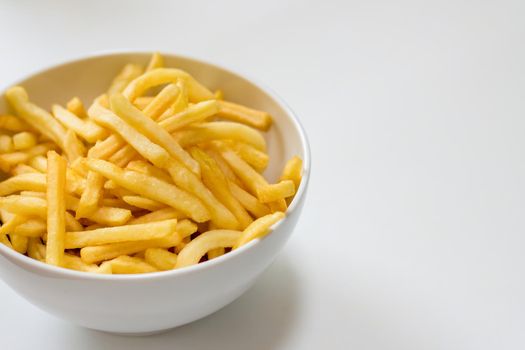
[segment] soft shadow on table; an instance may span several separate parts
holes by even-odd
[[[291,263],[285,257],[276,261],[261,277],[253,287],[237,300],[211,316],[162,334],[144,337],[131,337],[119,336],[75,327],[66,332],[67,336],[74,339],[75,349],[124,349],[128,350],[139,349],[239,349],[264,350],[277,348],[285,339],[297,321],[298,313],[299,284]]]

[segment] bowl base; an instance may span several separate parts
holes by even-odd
[[[167,332],[177,327],[172,327],[174,328],[169,328],[160,330],[144,332],[112,332],[108,331],[96,330],[96,331],[108,334],[121,336],[138,337],[143,337],[155,335]]]

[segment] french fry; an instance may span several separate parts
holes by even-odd
[[[129,127],[135,128],[134,132],[135,136],[131,136],[133,133],[130,129],[125,133],[125,127],[120,126],[120,131],[110,126],[108,126],[118,133],[125,139],[143,156],[157,166],[165,168],[168,161],[169,155],[179,160],[189,169],[194,173],[199,174],[200,170],[197,162],[191,158],[187,152],[183,150],[167,131],[154,121],[137,109],[127,100],[121,95],[118,94],[111,97],[110,102],[112,108],[118,116],[125,121],[121,123]],[[151,152],[147,152],[147,148],[154,148],[157,147],[161,149],[164,153],[168,153],[168,157],[164,154],[161,157]],[[139,138],[138,135],[143,135],[144,141],[140,144],[131,142],[131,140]],[[147,143],[146,140],[156,142],[156,144],[151,142]],[[116,126],[116,120],[112,121]]]
[[[264,203],[268,203],[292,196],[295,192],[295,187],[293,181],[289,180],[284,180],[277,184],[268,184],[264,177],[257,172],[234,152],[226,148],[222,148],[222,156],[230,166],[238,177],[242,180],[251,192],[256,195],[259,200]]]
[[[141,110],[145,110],[143,109],[147,107],[146,106],[150,104],[155,97],[151,96],[143,96],[135,99],[133,103],[134,106]]]
[[[177,161],[173,160],[169,166],[168,171],[175,184],[185,190],[193,194],[205,204],[209,211],[212,222],[214,222],[221,227],[229,229],[235,229],[239,227],[239,223],[235,217],[211,192],[201,181],[197,176],[179,163]]]
[[[64,263],[63,267],[74,270],[86,272],[97,272],[99,267],[97,265],[91,264],[87,264],[83,261],[77,256],[70,254],[65,254],[64,257]]]
[[[77,97],[73,97],[72,99],[67,102],[66,107],[68,111],[72,113],[76,116],[82,119],[88,118],[87,117],[87,113],[84,106],[83,102]]]
[[[11,243],[14,250],[22,254],[26,254],[28,247],[28,237],[27,237],[11,233],[13,234],[9,234]]]
[[[210,260],[216,258],[225,254],[225,248],[221,247],[213,249],[209,251],[208,250],[207,256],[209,261]]]
[[[302,176],[302,160],[299,156],[294,156],[287,162],[284,168],[280,177],[280,181],[286,180],[290,180],[294,182],[296,192],[299,187]]]
[[[46,175],[39,173],[27,173],[25,174],[18,175],[9,178],[0,183],[0,196],[4,196],[15,193],[21,191],[35,191],[44,192],[46,189]]]
[[[29,164],[32,167],[42,173],[46,173],[47,171],[47,158],[43,157],[41,154],[30,159]]]
[[[123,242],[149,240],[164,237],[176,231],[177,219],[172,219],[153,223],[102,228],[89,231],[71,232],[67,232],[65,236],[65,249],[81,248],[89,246],[103,245],[105,244]]]
[[[165,118],[159,121],[159,125],[169,133],[182,129],[187,126],[196,123],[204,121],[210,117],[216,114],[219,110],[217,102],[214,100],[209,100],[207,101],[203,101],[193,105],[182,111],[174,115]]]
[[[164,59],[162,55],[159,52],[155,52],[152,56],[147,66],[145,71],[148,72],[154,69],[160,68],[164,67]]]
[[[138,153],[128,144],[116,152],[111,156],[110,156],[108,160],[116,165],[120,167],[125,167],[131,161],[135,158],[138,157]]]
[[[47,143],[42,143],[38,144],[31,148],[24,151],[27,155],[31,158],[38,156],[46,155],[48,151],[52,150],[56,150],[56,145],[50,142],[45,142]]]
[[[31,127],[25,122],[19,118],[15,116],[11,115],[0,115],[0,129],[3,130],[14,132],[21,132],[29,130],[31,130]]]
[[[231,247],[238,242],[242,232],[230,230],[214,230],[203,233],[191,241],[182,249],[178,255],[176,263],[176,268],[180,268],[197,264],[204,255],[211,250],[218,248]]]
[[[19,164],[12,168],[11,170],[11,174],[14,176],[31,173],[40,173],[39,171],[28,165],[24,164]]]
[[[131,242],[116,243],[96,246],[89,246],[81,249],[80,253],[82,260],[88,263],[93,263],[111,259],[123,255],[130,255],[142,251],[149,248],[170,248],[175,246],[180,243],[183,237],[188,237],[198,229],[195,224],[188,220],[182,220],[177,223],[175,232],[163,238]]]
[[[145,158],[153,162],[155,165],[159,166],[169,163],[170,155],[161,147],[150,141],[147,137],[140,133],[116,115],[112,113],[107,113],[105,114],[97,115],[94,119],[96,122],[110,129],[118,134]]]
[[[249,212],[253,215],[258,218],[262,216],[266,215],[270,213],[270,209],[264,204],[260,203],[258,199],[243,189],[233,182],[229,181],[229,186],[230,190],[233,195],[243,206]]]
[[[267,215],[256,220],[244,230],[233,247],[234,250],[244,245],[252,240],[257,238],[261,238],[268,234],[271,227],[276,223],[284,218],[285,214],[282,212],[275,212],[275,213]]]
[[[287,204],[284,198],[281,198],[277,200],[272,202],[267,203],[269,207],[271,212],[273,213],[281,211],[281,212],[285,212],[287,208]]]
[[[70,129],[66,132],[66,136],[64,140],[64,147],[68,150],[65,153],[69,161],[72,162],[77,159],[84,156],[86,151],[85,147],[80,140],[78,140],[76,133]]]
[[[40,238],[43,234],[47,232],[47,227],[46,222],[40,219],[29,218],[25,218],[24,222],[18,225],[13,229],[13,233],[22,236],[33,238]]]
[[[84,120],[68,110],[59,105],[54,104],[52,108],[53,115],[67,128],[75,132],[81,137],[87,141],[91,143],[95,143],[96,141],[104,139],[108,134],[106,130],[98,125],[92,121],[88,119]]]
[[[29,102],[29,98],[26,91],[22,87],[16,86],[7,90],[5,94],[7,100],[20,117],[27,123],[54,142],[61,148],[64,149],[63,138],[64,140],[66,131],[58,121],[53,118],[53,116],[43,109]]]
[[[191,151],[192,156],[199,162],[202,174],[202,179],[205,185],[211,190],[213,194],[219,201],[225,205],[228,210],[234,215],[240,224],[241,228],[244,228],[250,224],[253,220],[244,208],[239,202],[231,193],[229,188],[228,181],[215,161],[203,151],[197,148],[193,148]]]
[[[122,199],[127,203],[130,205],[150,211],[154,211],[166,208],[166,205],[150,199],[139,196],[123,196]]]
[[[138,161],[133,161],[127,164],[126,169],[132,170],[138,172],[158,178],[158,179],[169,183],[173,182],[171,178],[168,173],[161,169],[152,165],[145,161],[137,160]]]
[[[94,212],[95,212],[99,205],[102,196],[103,190],[103,185],[105,181],[103,176],[95,172],[89,172],[87,178],[86,183],[86,187],[81,197],[75,217],[78,219],[83,217],[87,217]]]
[[[186,84],[183,80],[179,80],[176,84],[180,91],[179,95],[173,105],[164,113],[159,117],[158,121],[160,121],[175,114],[179,113],[183,111],[189,107],[189,103],[188,90]]]
[[[47,219],[47,202],[45,199],[34,197],[30,197],[14,195],[4,197],[0,197],[0,208],[12,213],[28,217],[35,216],[43,219]],[[70,213],[66,212],[65,214],[66,228],[69,230],[73,230],[77,231],[82,230],[82,226]]]
[[[140,65],[134,64],[126,64],[120,73],[115,77],[110,86],[107,93],[110,95],[122,92],[126,87],[129,83],[138,77],[143,73],[143,69]]]
[[[44,261],[44,259],[40,254],[38,247],[38,243],[40,243],[40,239],[35,237],[31,237],[28,241],[28,248],[27,250],[28,256],[36,260],[43,261]]]
[[[65,201],[65,194],[66,172],[67,165],[66,160],[53,151],[49,151],[48,156],[47,191],[46,195],[47,203],[47,236],[46,263],[58,266],[62,266],[64,257],[65,219],[66,208]]]
[[[16,151],[28,149],[36,145],[37,140],[34,134],[30,132],[24,131],[26,132],[20,132],[14,135],[13,135],[12,139],[14,150],[18,150]]]
[[[150,71],[138,77],[128,84],[128,86],[124,89],[123,94],[129,101],[133,102],[135,98],[139,97],[147,90],[152,87],[164,84],[175,83],[179,80],[183,80],[187,84],[188,90],[188,95],[191,102],[199,102],[205,100],[213,99],[213,94],[205,87],[198,82],[191,76],[188,73],[178,69],[170,68],[159,68]]]
[[[185,216],[178,211],[170,207],[154,211],[129,221],[129,224],[138,224],[147,223],[165,220],[170,219],[183,219]]]
[[[28,154],[24,152],[11,152],[13,153],[8,153],[0,154],[0,170],[1,170],[6,173],[10,172],[17,164],[22,163],[26,163],[29,159],[30,158]]]
[[[12,137],[8,135],[3,135],[5,134],[1,135],[0,136],[0,153],[9,153],[14,151],[14,146]]]
[[[272,123],[272,118],[268,113],[243,106],[232,102],[222,101],[218,101],[219,105],[219,109],[218,116],[222,118],[241,123],[257,128],[266,132],[270,127]]]
[[[110,261],[113,274],[129,274],[146,273],[159,271],[156,268],[145,262],[139,258],[123,255]]]
[[[97,271],[95,271],[96,273],[103,274],[112,274],[112,267],[111,262],[107,261],[101,263]]]
[[[208,221],[209,217],[209,212],[196,197],[186,192],[179,189],[175,186],[164,182],[153,177],[133,171],[124,170],[106,161],[98,160],[88,159],[87,164],[90,169],[99,173],[105,177],[112,180],[120,186],[130,191],[132,191],[145,197],[163,203],[176,209],[198,222]]]
[[[185,148],[199,144],[215,140],[231,140],[248,144],[261,151],[266,151],[266,142],[259,132],[245,125],[232,122],[225,122],[219,121],[217,122],[209,122],[191,126],[184,130],[176,132],[172,134],[182,147]]]
[[[176,102],[177,98],[180,93],[179,87],[175,84],[169,84],[161,90],[144,108],[139,108],[145,114],[153,120],[157,120],[164,113]]]
[[[177,256],[176,254],[172,253],[165,249],[161,248],[149,248],[145,250],[144,257],[145,261],[159,270],[163,271],[170,270],[174,269],[176,264]]]
[[[259,172],[264,171],[268,165],[269,161],[269,157],[266,153],[259,150],[245,143],[232,142],[227,144],[246,162]]]

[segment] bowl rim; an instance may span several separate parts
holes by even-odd
[[[196,272],[207,269],[212,269],[217,265],[222,264],[229,260],[234,259],[239,255],[247,254],[282,225],[288,218],[289,214],[294,211],[305,194],[310,177],[311,157],[310,145],[304,128],[295,113],[285,101],[271,89],[257,79],[221,64],[187,55],[174,54],[163,51],[135,50],[103,50],[91,54],[74,57],[62,60],[57,63],[37,69],[26,74],[21,78],[10,84],[2,84],[0,91],[2,95],[6,89],[32,77],[63,66],[89,60],[121,55],[150,55],[157,52],[166,57],[171,57],[195,62],[221,70],[245,80],[251,83],[268,95],[279,104],[293,124],[299,135],[302,150],[304,155],[303,160],[303,175],[299,188],[287,210],[285,218],[273,225],[267,235],[253,240],[241,247],[228,253],[208,261],[178,269],[139,274],[100,274],[73,270],[44,263],[19,253],[0,243],[0,253],[16,260],[18,265],[37,273],[44,273],[53,277],[90,280],[107,280],[116,281],[153,280],[169,278]]]

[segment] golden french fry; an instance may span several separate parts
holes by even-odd
[[[137,107],[138,109],[143,110],[147,107],[146,106],[150,104],[155,97],[151,96],[141,96],[143,97],[138,97],[138,98],[134,100],[133,105]]]
[[[159,270],[163,271],[170,270],[174,269],[176,264],[177,256],[176,254],[172,253],[165,249],[161,248],[149,248],[145,250],[144,257],[145,261]]]
[[[77,137],[76,133],[70,129],[66,132],[66,136],[64,140],[64,146],[66,149],[65,153],[69,161],[72,162],[77,159],[84,156],[86,152],[85,146],[82,143]]]
[[[79,205],[76,211],[76,218],[78,219],[83,217],[87,217],[91,214],[95,212],[99,205],[102,195],[103,191],[103,187],[105,180],[103,176],[95,172],[89,172],[87,178],[86,183],[86,187],[80,199]]]
[[[176,132],[172,134],[183,148],[215,140],[231,140],[248,144],[259,150],[264,151],[266,150],[266,143],[262,135],[254,129],[245,125],[232,122],[225,122],[219,121],[217,122],[209,122],[191,126],[184,130]]]
[[[54,151],[49,151],[48,156],[47,191],[46,195],[47,203],[47,236],[46,259],[46,263],[58,266],[62,266],[64,257],[65,217],[66,209],[65,199],[66,193],[65,189],[67,161]]]
[[[143,69],[140,65],[134,64],[126,64],[123,68],[121,72],[115,77],[110,86],[108,90],[108,95],[111,95],[115,93],[119,93],[123,91],[129,83],[138,77],[143,73]]]
[[[12,139],[14,150],[18,151],[28,149],[36,145],[37,139],[36,141],[36,137],[33,133],[25,131],[26,132],[20,132],[14,135],[13,135]]]
[[[243,206],[249,212],[257,218],[266,215],[270,213],[270,209],[266,205],[261,203],[258,199],[249,193],[233,182],[229,181],[229,186],[230,190],[233,195]]]
[[[137,109],[127,100],[121,95],[118,94],[111,97],[110,102],[112,108],[118,116],[125,121],[121,123],[129,127],[135,128],[134,133],[137,134],[133,137],[129,136],[127,137],[122,126],[120,130],[112,129],[117,132],[125,139],[143,156],[157,166],[165,168],[168,161],[169,155],[179,160],[189,169],[194,173],[199,174],[199,167],[197,162],[191,158],[187,152],[183,150],[167,131],[154,121]],[[133,144],[130,140],[135,138],[141,134],[144,139],[153,141],[148,144],[145,140],[140,144]],[[154,148],[154,146],[162,149],[163,153],[162,157],[156,155],[151,152],[147,152],[146,148]],[[168,158],[165,154],[167,150]],[[127,133],[132,134],[131,130]]]
[[[39,171],[28,165],[24,164],[19,164],[12,168],[11,170],[11,174],[14,176],[31,173],[40,173]]]
[[[154,211],[166,208],[166,205],[150,199],[139,196],[123,196],[122,199],[128,204],[133,206],[151,211]]]
[[[162,55],[158,52],[155,52],[152,56],[147,66],[145,71],[148,72],[154,69],[161,68],[165,67],[164,66],[164,59]]]
[[[180,91],[180,92],[176,100],[171,107],[162,114],[157,120],[160,121],[175,114],[179,113],[188,108],[189,103],[188,90],[186,84],[183,80],[179,80],[176,84]]]
[[[82,260],[88,263],[93,263],[111,259],[123,255],[130,255],[144,250],[150,248],[170,248],[175,246],[181,242],[182,237],[186,237],[189,236],[196,231],[196,225],[187,220],[178,221],[175,232],[165,237],[154,239],[140,241],[116,243],[96,246],[83,247],[80,252]]]
[[[56,145],[50,142],[46,142],[46,143],[37,144],[37,145],[31,148],[24,151],[27,155],[31,158],[38,156],[46,155],[48,151],[52,150],[56,150]]]
[[[99,173],[105,177],[112,180],[120,186],[130,191],[132,191],[145,197],[163,203],[176,209],[198,222],[208,221],[209,217],[209,212],[196,197],[186,192],[181,190],[175,186],[159,180],[154,177],[139,173],[134,171],[124,170],[108,162],[100,160],[88,159],[87,164],[90,169]]]
[[[73,97],[72,99],[67,102],[66,107],[68,111],[72,113],[76,116],[82,119],[84,119],[87,117],[87,113],[84,106],[83,102],[77,97]]]
[[[164,237],[176,231],[177,219],[172,219],[153,223],[133,225],[128,225],[102,228],[89,231],[71,232],[67,232],[65,236],[65,249],[81,248],[91,246],[102,245],[112,243],[148,240]]]
[[[11,213],[29,217],[34,216],[44,219],[47,219],[47,201],[41,198],[13,195],[4,197],[0,197],[0,209],[3,209]],[[69,213],[65,212],[66,229],[78,231],[82,230],[82,225]]]
[[[129,101],[133,102],[136,98],[140,96],[147,90],[152,87],[164,84],[175,83],[179,80],[183,80],[187,85],[189,99],[193,102],[197,102],[205,100],[213,99],[213,94],[205,87],[198,82],[186,72],[178,69],[170,68],[158,68],[145,73],[132,81],[124,90],[123,94]]]
[[[31,127],[25,122],[19,118],[15,116],[11,115],[0,115],[0,129],[9,131],[14,132],[21,132],[29,130],[31,130]]]
[[[113,155],[116,152],[127,145],[125,140],[123,140],[119,135],[113,134],[102,141],[98,141],[88,152],[88,157],[91,158],[102,159],[106,159]]]
[[[294,156],[287,162],[284,168],[280,178],[281,181],[286,180],[292,180],[294,183],[296,192],[299,187],[302,177],[302,160],[299,156]]]
[[[31,218],[27,219],[27,217],[24,221],[13,229],[13,233],[19,235],[27,237],[36,238],[40,237],[47,232],[47,227],[46,222],[40,219],[33,219]]]
[[[264,171],[268,165],[269,161],[269,157],[266,153],[259,150],[247,144],[243,143],[232,142],[227,144],[246,162],[259,172]]]
[[[161,90],[144,108],[139,108],[145,114],[153,120],[157,120],[162,115],[176,102],[177,98],[180,93],[179,87],[175,84],[169,84]]]
[[[138,172],[158,178],[158,179],[169,183],[173,182],[169,174],[162,169],[156,167],[145,161],[137,160],[138,161],[133,161],[127,164],[126,169],[132,170]]]
[[[155,272],[159,270],[147,263],[143,260],[139,258],[123,255],[110,261],[113,274],[133,274]]]
[[[235,229],[239,227],[239,223],[233,214],[220,202],[217,199],[195,174],[190,171],[175,160],[170,163],[168,170],[175,184],[185,190],[193,194],[205,204],[209,211],[212,222],[214,222],[221,227],[229,229]]]
[[[275,212],[275,213],[267,215],[256,220],[244,230],[233,247],[233,249],[237,249],[250,241],[257,238],[261,238],[268,234],[271,227],[276,223],[284,218],[285,214],[282,212]]]
[[[24,88],[17,86],[7,90],[5,94],[7,100],[21,118],[30,125],[44,135],[56,143],[60,148],[64,149],[63,138],[64,140],[66,131],[58,121],[54,119],[52,115],[43,109],[30,102],[28,95]]]
[[[14,167],[15,166],[20,163],[26,163],[29,159],[30,158],[28,154],[24,152],[11,152],[13,153],[8,153],[0,154],[0,170],[1,170],[6,173],[10,172]]]
[[[108,134],[106,130],[98,125],[92,121],[88,119],[84,120],[68,110],[59,105],[52,105],[52,111],[55,118],[59,120],[66,128],[70,129],[87,141],[91,143],[95,143],[96,141],[104,139]]]
[[[101,264],[100,265],[97,271],[95,271],[96,273],[103,274],[111,274],[113,273],[112,270],[111,262],[110,261],[106,261]]]
[[[243,229],[250,224],[253,220],[244,208],[232,194],[229,188],[228,181],[215,161],[203,151],[197,148],[193,148],[191,151],[192,156],[199,162],[201,168],[202,178],[203,182],[211,191],[219,201],[225,205],[236,218]]]
[[[241,123],[257,128],[266,132],[270,127],[272,123],[272,118],[268,113],[243,106],[232,102],[222,101],[218,101],[219,105],[219,109],[218,116],[222,118]]]
[[[170,207],[154,211],[129,221],[129,224],[139,224],[160,221],[170,219],[182,219],[186,216],[174,209]]]
[[[217,100],[222,100],[224,99],[224,95],[223,91],[219,89],[220,90],[216,90],[214,94],[214,98]]]
[[[261,188],[257,190],[257,196],[261,202],[265,203],[269,203],[293,196],[295,193],[295,186],[293,181],[289,180],[284,180],[275,184],[270,184]]]
[[[242,232],[241,231],[225,230],[211,230],[200,235],[188,243],[180,252],[177,258],[176,264],[176,268],[180,268],[192,265],[197,264],[204,255],[211,250],[218,248],[231,247],[237,243]]]
[[[44,261],[44,259],[40,254],[39,250],[38,245],[40,243],[40,239],[35,237],[30,237],[28,240],[28,247],[27,252],[28,256],[36,260],[43,261]]]
[[[210,260],[216,258],[225,254],[225,248],[221,247],[213,249],[209,251],[208,250],[207,256],[209,261]]]
[[[91,264],[87,264],[83,261],[77,256],[70,254],[65,254],[64,257],[64,263],[63,267],[74,270],[86,272],[97,272],[99,268],[97,265]]]
[[[29,164],[32,167],[42,173],[46,173],[47,171],[47,158],[40,155],[38,156],[36,156],[30,159]]]
[[[35,191],[44,192],[46,189],[46,175],[39,173],[27,173],[8,178],[8,179],[0,183],[0,196],[5,196],[16,192],[23,191]]]
[[[22,236],[17,234],[11,233],[10,235],[9,233],[11,243],[14,250],[22,254],[26,254],[28,247],[28,237]]]
[[[122,148],[114,153],[113,155],[108,158],[108,162],[109,161],[120,167],[125,167],[131,161],[135,158],[138,157],[138,153],[129,145],[130,144],[126,145]]]
[[[6,153],[13,152],[14,150],[14,146],[12,137],[8,135],[3,135],[0,135],[0,153]]]
[[[189,125],[203,121],[216,114],[219,110],[217,102],[214,100],[209,100],[207,101],[199,102],[176,114],[165,118],[159,121],[159,125],[169,133],[179,130]]]
[[[285,212],[287,208],[287,204],[285,199],[283,198],[281,198],[277,200],[272,202],[267,203],[270,210],[273,213],[281,211],[281,212]]]
[[[156,165],[161,167],[169,162],[170,156],[166,150],[150,141],[147,137],[140,133],[116,115],[112,113],[105,113],[94,117],[94,120],[98,123],[110,129],[118,134],[145,158],[151,161]]]

